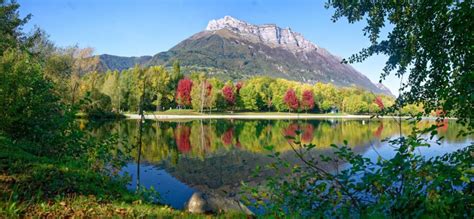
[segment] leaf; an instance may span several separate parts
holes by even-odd
[[[268,146],[264,146],[263,148],[268,151],[273,151],[274,150],[274,146],[272,145],[266,145]]]

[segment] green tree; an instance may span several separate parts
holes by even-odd
[[[258,93],[254,84],[251,84],[247,83],[245,84],[244,84],[240,91],[240,94],[239,94],[243,104],[243,108],[246,110],[251,111],[256,111],[259,109],[258,106],[258,102],[259,98]]]
[[[208,93],[208,85],[210,85],[204,73],[198,73],[196,77],[193,78],[193,87],[191,91],[191,103],[192,107],[194,110],[202,113],[205,109],[209,107],[211,95],[211,91],[210,89]]]
[[[343,101],[343,106],[342,111],[344,112],[356,114],[359,114],[368,112],[369,107],[367,103],[364,100],[363,102],[363,97],[362,95],[352,94],[352,95],[345,97]]]
[[[282,79],[276,79],[275,83],[270,84],[270,87],[272,95],[272,105],[278,112],[287,111],[289,110],[287,106],[284,101],[284,96],[289,87],[289,86],[286,80]]]
[[[130,92],[128,102],[129,100],[129,110],[133,111],[138,112],[139,108],[140,102],[144,88],[145,85],[146,87],[147,80],[145,72],[145,70],[137,65],[130,71],[130,84],[129,88]],[[145,93],[144,102],[144,107],[145,109],[149,99],[146,98],[148,95]],[[145,89],[145,92],[149,91],[149,90]]]
[[[174,100],[173,90],[168,89],[170,85],[172,79],[170,75],[166,69],[162,66],[150,66],[146,71],[147,76],[150,82],[150,90],[153,101],[153,103],[156,107],[155,106],[156,111],[160,111],[162,108],[164,102],[170,102]]]
[[[0,130],[15,138],[25,138],[39,142],[51,142],[59,134],[62,123],[60,120],[64,112],[61,104],[53,89],[53,83],[48,80],[44,79],[41,66],[39,62],[25,52],[14,50],[7,50],[0,58]]]
[[[254,84],[255,88],[258,93],[259,99],[260,101],[257,102],[259,110],[266,110],[270,111],[273,107],[272,98],[273,100],[273,95],[272,90],[270,87],[271,84],[275,82],[275,79],[268,77],[255,77],[250,79],[245,83]]]
[[[31,18],[31,14],[26,15],[24,18],[21,18],[18,11],[20,5],[14,1],[9,2],[5,0],[0,0],[0,51],[0,55],[10,48],[16,48],[22,50],[30,49],[33,44],[34,40],[38,37],[38,30],[31,35],[27,35],[22,32],[22,28]]]
[[[364,32],[370,40],[371,45],[348,59],[349,62],[360,62],[375,54],[385,54],[388,58],[380,80],[393,73],[399,77],[404,77],[409,80],[404,83],[397,101],[399,106],[422,103],[426,113],[440,108],[459,118],[461,123],[469,123],[469,130],[473,127],[472,121],[474,117],[474,69],[473,61],[474,25],[472,21],[474,17],[472,1],[371,1],[353,2],[342,0],[328,1],[327,6],[335,9],[333,21],[346,17],[351,24],[363,20],[367,21]],[[389,23],[393,28],[389,29],[387,38],[380,39],[381,30]]]
[[[120,73],[117,71],[108,71],[105,76],[104,82],[101,89],[101,93],[102,93],[110,97],[111,105],[112,109],[110,109],[114,112],[120,112],[120,103],[122,95],[122,90],[120,86]]]

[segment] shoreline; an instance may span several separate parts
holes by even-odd
[[[188,115],[166,114],[146,114],[144,119],[151,120],[159,120],[192,119],[291,119],[295,120],[302,119],[371,119],[372,115],[328,115],[308,114],[304,114],[272,115],[261,114],[257,113],[253,114],[237,114],[225,114],[205,115],[207,114],[199,115]],[[122,114],[128,119],[136,120],[141,118],[139,114]],[[372,119],[390,119],[397,118],[399,117],[387,116],[382,116]],[[435,120],[437,117],[422,117],[423,120]],[[406,116],[402,116],[401,119],[408,119],[412,117]],[[454,118],[445,118],[448,119],[456,119]]]

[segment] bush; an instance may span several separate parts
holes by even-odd
[[[26,52],[22,52],[15,50],[7,50],[0,58],[0,130],[6,133],[16,139],[26,139],[47,144],[53,143],[52,140],[56,138],[67,124],[68,117],[64,115],[64,107],[60,104],[59,99],[53,89],[53,84],[44,78],[40,64]]]

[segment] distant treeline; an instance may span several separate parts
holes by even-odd
[[[79,85],[75,95],[77,99],[85,100],[80,104],[81,110],[87,113],[106,112],[138,112],[143,94],[143,107],[145,111],[160,111],[179,108],[192,109],[199,112],[222,111],[259,111],[294,112],[308,112],[319,113],[338,112],[356,114],[371,114],[379,112],[383,108],[393,105],[395,100],[393,97],[381,94],[376,94],[357,87],[343,88],[337,87],[331,84],[317,83],[313,85],[283,79],[261,76],[257,76],[236,82],[224,81],[214,77],[208,77],[204,73],[194,72],[186,76],[181,73],[179,64],[176,60],[171,70],[161,66],[153,66],[145,68],[137,66],[129,70],[117,71],[109,71],[102,73],[94,71],[84,74],[78,81]],[[407,106],[402,110],[402,114],[416,113],[421,112],[423,108],[416,106]]]

